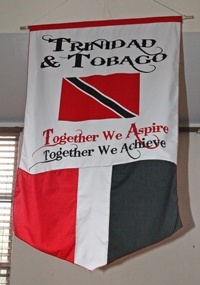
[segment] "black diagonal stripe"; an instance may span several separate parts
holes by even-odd
[[[90,86],[83,82],[77,78],[73,77],[74,78],[67,78],[67,80],[71,82],[80,89],[89,94],[89,95],[97,100],[101,103],[108,107],[121,116],[125,118],[127,118],[136,117],[132,113],[128,111],[112,100],[106,97],[102,94]]]

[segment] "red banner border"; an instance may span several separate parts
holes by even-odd
[[[182,16],[165,16],[161,17],[152,17],[142,18],[122,19],[105,20],[91,21],[75,22],[65,23],[45,24],[37,25],[33,25],[29,26],[29,30],[32,31],[47,30],[64,29],[85,28],[93,27],[110,26],[122,25],[141,24],[148,24],[165,22],[181,22],[182,24]]]

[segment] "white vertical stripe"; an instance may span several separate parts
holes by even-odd
[[[79,169],[78,195],[77,208],[76,242],[74,263],[87,268],[87,269],[92,270],[103,265],[107,264],[108,243],[109,227],[110,201],[110,193],[111,183],[112,167],[106,167],[84,168]]]

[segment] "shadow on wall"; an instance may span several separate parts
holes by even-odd
[[[189,179],[188,175],[189,171],[188,167],[189,163],[189,133],[185,132],[180,134],[178,156],[178,171],[177,175],[178,181],[178,189],[179,205],[179,209],[183,225],[183,229],[177,234],[179,238],[179,236],[185,234],[195,226],[193,220],[190,206],[189,187]],[[179,90],[179,113],[183,114],[184,119],[183,123],[180,117],[180,125],[185,125],[183,126],[189,127],[189,121],[188,104],[187,100],[188,96],[186,87],[185,72],[184,59],[184,55],[183,40],[181,39],[180,61]]]

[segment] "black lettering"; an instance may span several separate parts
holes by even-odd
[[[159,54],[155,54],[152,59],[152,61],[156,62],[160,62],[164,60],[167,56],[166,54],[160,53]]]
[[[150,61],[149,56],[143,55],[138,57],[135,59],[135,62],[138,64],[146,64],[151,62],[151,59]]]
[[[50,43],[55,43],[56,45],[55,49],[52,51],[58,52],[63,51],[62,46],[63,43],[66,42],[70,43],[70,38],[57,38],[53,39],[51,35],[45,35],[41,38],[44,40],[49,42]]]
[[[107,66],[110,66],[119,64],[119,60],[117,56],[113,56],[113,57],[107,59]]]
[[[101,66],[105,64],[106,62],[104,58],[100,57],[97,57],[91,60],[93,61],[89,62],[94,66]]]
[[[83,54],[77,53],[79,54],[69,55],[68,54],[68,59],[72,59],[70,58],[75,57],[75,65],[72,67],[76,68],[75,67],[79,68],[83,68],[82,63],[82,58],[85,57],[89,59],[90,57],[90,55],[88,54]]]
[[[111,49],[120,48],[124,46],[125,46],[126,43],[124,43],[126,42],[120,39],[118,39],[113,41],[112,42]]]
[[[157,40],[149,39],[143,39],[142,42],[142,47],[147,48],[149,48],[155,45],[156,41]]]
[[[136,41],[138,40],[132,40],[127,47],[128,48],[129,48],[133,45],[134,45],[138,48],[140,48],[140,46],[138,42]]]
[[[110,147],[110,145],[106,146],[105,145],[103,146],[98,146],[99,150],[101,154],[101,155],[105,153],[106,154],[107,154]]]
[[[84,46],[82,45],[84,44],[78,41],[73,41],[71,44],[71,50],[69,51],[76,51],[76,49],[80,51],[81,51],[84,49],[80,47]]]
[[[56,61],[55,62],[55,57],[51,56],[46,56],[40,66],[41,68],[45,68],[49,67],[58,68],[60,65],[60,63]]]

